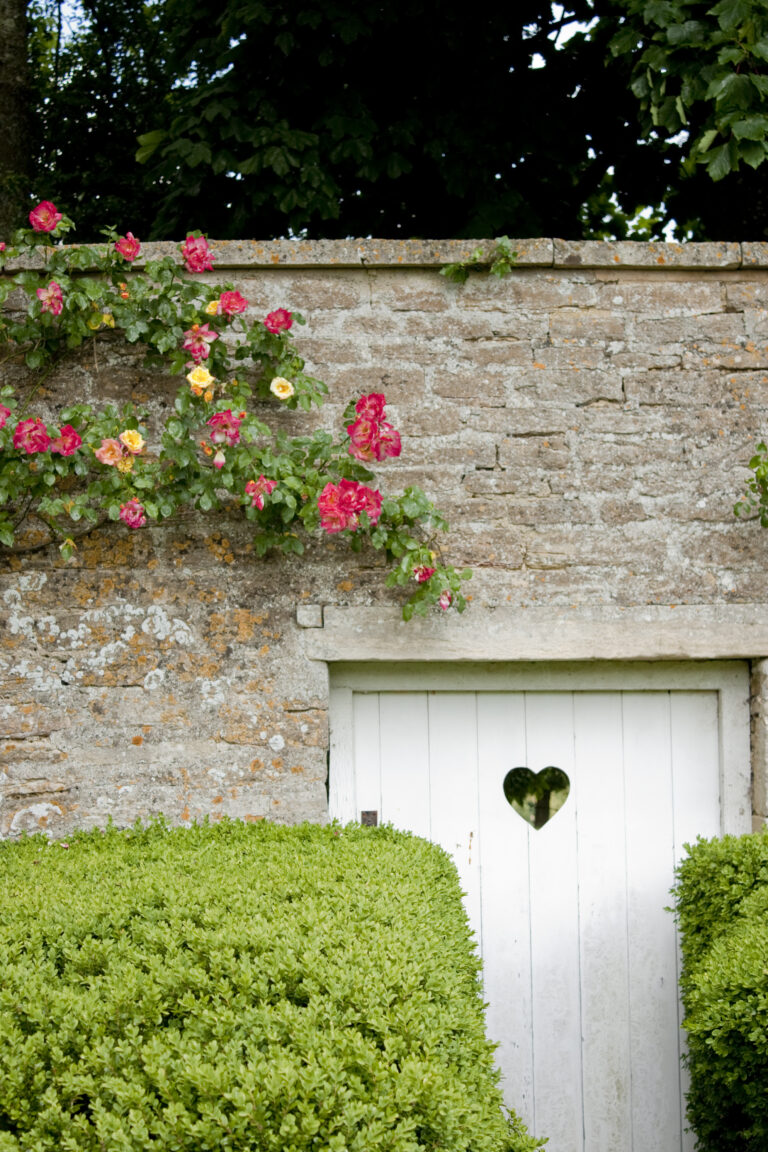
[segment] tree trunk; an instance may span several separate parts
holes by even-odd
[[[29,170],[28,89],[26,0],[0,0],[0,239],[7,240],[13,230],[25,222]]]

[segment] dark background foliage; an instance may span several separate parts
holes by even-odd
[[[25,197],[59,202],[79,223],[78,239],[95,239],[99,225],[111,222],[144,238],[175,238],[196,227],[217,238],[281,235],[469,236],[661,237],[673,227],[681,239],[760,239],[768,234],[765,152],[768,86],[768,11],[760,0],[626,0],[574,0],[564,8],[543,0],[489,1],[475,10],[449,0],[300,0],[173,0],[149,4],[136,0],[84,0],[74,20],[58,0],[33,0],[26,13],[29,68],[25,106],[31,128],[15,166]],[[0,0],[0,23],[7,8],[23,16],[23,0]],[[2,113],[10,122],[12,99]]]

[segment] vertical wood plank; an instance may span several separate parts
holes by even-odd
[[[719,700],[717,692],[674,692],[671,697],[671,746],[673,783],[674,855],[677,864],[685,854],[684,845],[694,843],[698,834],[709,839],[720,834]],[[683,1104],[683,1129],[681,1140],[683,1152],[693,1152],[696,1140],[686,1123]],[[684,1102],[690,1086],[688,1070],[680,1061],[679,1065],[681,1098]],[[678,998],[678,1028],[682,1028],[682,1006]],[[680,1032],[681,1051],[685,1046],[684,1033]],[[681,960],[678,941],[678,973]]]
[[[431,838],[453,856],[465,896],[465,907],[479,947],[481,943],[480,875],[479,858],[477,736],[476,693],[433,693],[428,697],[430,795],[431,799]]]
[[[677,1032],[677,963],[674,919],[668,911],[674,859],[673,790],[670,738],[670,694],[666,692],[625,692],[623,706],[626,793],[630,1022],[632,1074],[633,1150],[637,1152],[679,1152],[682,1120],[679,1079],[679,1040]]]
[[[624,811],[625,807],[621,696],[617,693],[576,693],[574,699],[575,751],[574,774],[578,782],[578,858],[584,1120],[584,1147],[592,1152],[630,1152],[632,1135],[629,1036],[627,902]]]
[[[430,836],[429,739],[427,693],[381,693],[379,700],[379,736],[381,760],[381,796],[382,822],[391,822],[395,827],[411,831],[426,838]]]
[[[355,693],[353,697],[354,721],[354,751],[356,767],[356,781],[355,820],[360,821],[362,811],[377,811],[378,819],[382,823],[380,729],[380,698],[378,693]]]
[[[533,1030],[531,996],[530,897],[528,854],[529,827],[508,804],[503,792],[503,778],[512,767],[527,765],[524,698],[520,693],[478,693],[478,748],[480,855],[482,894],[481,936],[485,996],[488,1001],[487,1026],[489,1038],[498,1043],[497,1062],[502,1072],[502,1088],[507,1106],[514,1109],[533,1131],[535,1124],[533,1068]]]
[[[556,1152],[583,1152],[583,1121],[581,1063],[580,960],[579,954],[577,836],[578,780],[574,772],[573,705],[572,693],[526,693],[527,766],[536,772],[548,766],[560,767],[571,779],[571,794],[563,807],[544,827],[530,833],[532,992],[536,1134],[548,1136]]]
[[[353,694],[350,688],[331,686],[329,698],[330,722],[330,746],[328,790],[329,798],[329,814],[332,819],[337,819],[345,823],[356,819],[356,781],[357,763],[355,749],[355,731],[353,701]]]

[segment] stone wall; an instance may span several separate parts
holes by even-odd
[[[435,498],[452,523],[445,554],[456,564],[473,566],[470,611],[403,625],[378,554],[352,555],[338,540],[313,541],[302,561],[253,556],[246,521],[195,518],[133,532],[115,525],[81,540],[76,556],[66,565],[52,549],[2,555],[0,835],[44,828],[57,836],[113,818],[120,825],[162,810],[173,822],[228,814],[246,819],[321,820],[325,818],[328,733],[328,659],[529,660],[735,658],[754,660],[754,795],[757,820],[765,815],[768,534],[733,517],[755,441],[768,432],[768,244],[618,244],[518,241],[519,265],[505,281],[477,274],[460,287],[437,275],[441,265],[469,253],[475,243],[374,241],[216,244],[217,280],[232,279],[258,316],[280,306],[303,312],[308,322],[296,339],[312,370],[330,385],[331,400],[320,416],[280,415],[297,432],[316,420],[338,429],[344,405],[360,392],[384,391],[390,420],[402,433],[403,457],[380,467],[381,482],[391,489],[418,482]],[[160,414],[172,395],[168,381],[145,372],[135,350],[108,339],[61,370],[40,401],[53,406],[65,398],[142,399]]]

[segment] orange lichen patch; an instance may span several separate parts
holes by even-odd
[[[152,726],[148,724],[146,724],[142,726],[142,730],[146,735],[147,733],[151,732]]]
[[[250,763],[249,768],[251,772],[256,772],[262,770],[264,767],[264,761],[258,758],[254,758]]]
[[[232,799],[236,799],[239,793],[239,789],[235,786],[229,787],[229,794]]]
[[[348,579],[340,582],[336,585],[337,590],[344,592],[348,592],[353,590],[354,586],[354,582]]]
[[[202,679],[215,679],[220,675],[222,668],[221,662],[205,654],[194,654],[186,652],[181,654],[176,663],[176,677],[179,682],[187,682]]]
[[[259,619],[256,614],[244,609],[236,609],[227,613],[213,612],[209,618],[209,634],[224,635],[230,642],[247,643],[253,639]]]
[[[219,804],[223,803],[223,799],[224,799],[222,795],[217,795],[219,796],[214,797],[212,801],[213,804]]]
[[[131,741],[133,745],[138,746],[143,744],[143,736],[134,736]]]
[[[301,765],[293,765],[290,769],[291,773],[296,775],[304,773],[304,767]]]
[[[276,771],[281,771],[283,766],[283,762],[281,758],[277,757],[271,761],[271,767]]]
[[[245,814],[244,819],[247,822],[256,822],[260,821],[264,819],[264,815]]]
[[[139,540],[136,535],[108,539],[103,533],[96,533],[83,538],[80,544],[80,555],[83,565],[87,568],[132,567],[141,566],[146,567],[148,562],[146,558],[147,548],[146,538]]]
[[[181,813],[180,818],[185,821],[190,821],[190,814],[189,805],[186,803]]]
[[[532,367],[539,369],[545,369],[545,364],[541,362],[534,362]]]
[[[211,820],[216,821],[220,821],[223,817],[223,813],[219,811],[215,811],[210,814]]]
[[[234,563],[234,557],[229,540],[218,533],[213,533],[206,541],[206,546],[210,552],[214,555],[217,560],[230,564]]]

